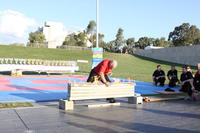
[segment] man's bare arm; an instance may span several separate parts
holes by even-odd
[[[183,85],[185,82],[190,82],[190,84],[193,90],[194,88],[193,83],[193,79],[190,79],[186,80],[180,83]]]
[[[100,74],[99,74],[103,82],[107,87],[108,85],[109,87],[110,83],[106,81],[104,74],[105,73],[100,72]]]

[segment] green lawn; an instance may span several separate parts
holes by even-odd
[[[26,47],[12,46],[8,46],[0,45],[0,58],[2,57],[13,58],[11,57],[20,58],[24,58],[29,59],[27,58],[38,59],[59,60],[75,60],[79,59],[83,60],[87,60],[90,62],[87,64],[81,63],[77,64],[80,66],[80,71],[75,73],[76,74],[82,74],[87,75],[91,69],[92,53],[91,51],[79,51],[71,50],[73,51],[59,49],[55,49],[35,48]],[[118,67],[114,70],[113,71],[113,77],[128,78],[141,81],[152,82],[152,74],[158,64],[161,64],[163,69],[166,74],[168,70],[169,70],[172,63],[156,60],[149,59],[131,55],[125,54],[120,54],[104,52],[103,57],[105,59],[114,59],[118,61]],[[180,76],[181,72],[181,65],[175,64],[177,67],[178,73]],[[197,70],[192,70],[195,71]]]
[[[34,106],[30,103],[26,102],[27,103],[0,103],[0,109],[3,108],[11,108],[24,107],[30,107]]]

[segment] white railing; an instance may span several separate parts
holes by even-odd
[[[61,73],[68,72],[72,73],[79,70],[79,68],[76,61],[67,61],[49,60],[32,59],[28,59],[10,58],[0,58],[0,71],[33,71],[40,72],[57,73]]]

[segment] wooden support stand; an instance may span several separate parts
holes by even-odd
[[[94,104],[90,104],[86,106],[89,108],[95,108],[102,107],[115,106],[120,106],[120,103],[118,102],[114,103],[100,103],[96,104],[98,103]]]
[[[143,104],[143,97],[141,96],[136,96],[132,97],[129,97],[128,99],[128,103],[135,104]]]
[[[74,108],[74,102],[72,101],[61,99],[59,101],[59,108],[65,110],[73,110]]]
[[[129,103],[142,104],[142,97],[140,96],[136,96],[135,98],[135,83],[126,83],[112,84],[112,85],[108,87],[103,84],[79,83],[71,83],[73,84],[68,84],[68,96],[67,100],[64,100],[62,98],[59,102],[59,106],[61,109],[68,110],[73,110],[74,106],[74,102],[72,101],[81,100],[102,99],[109,98],[116,98],[125,97],[129,98]],[[98,104],[91,106],[94,107],[100,107],[114,105],[119,105],[119,103],[109,103],[105,104]]]

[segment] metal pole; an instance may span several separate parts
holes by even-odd
[[[98,48],[98,29],[99,31],[98,27],[98,23],[99,11],[99,0],[96,0],[96,48]]]

